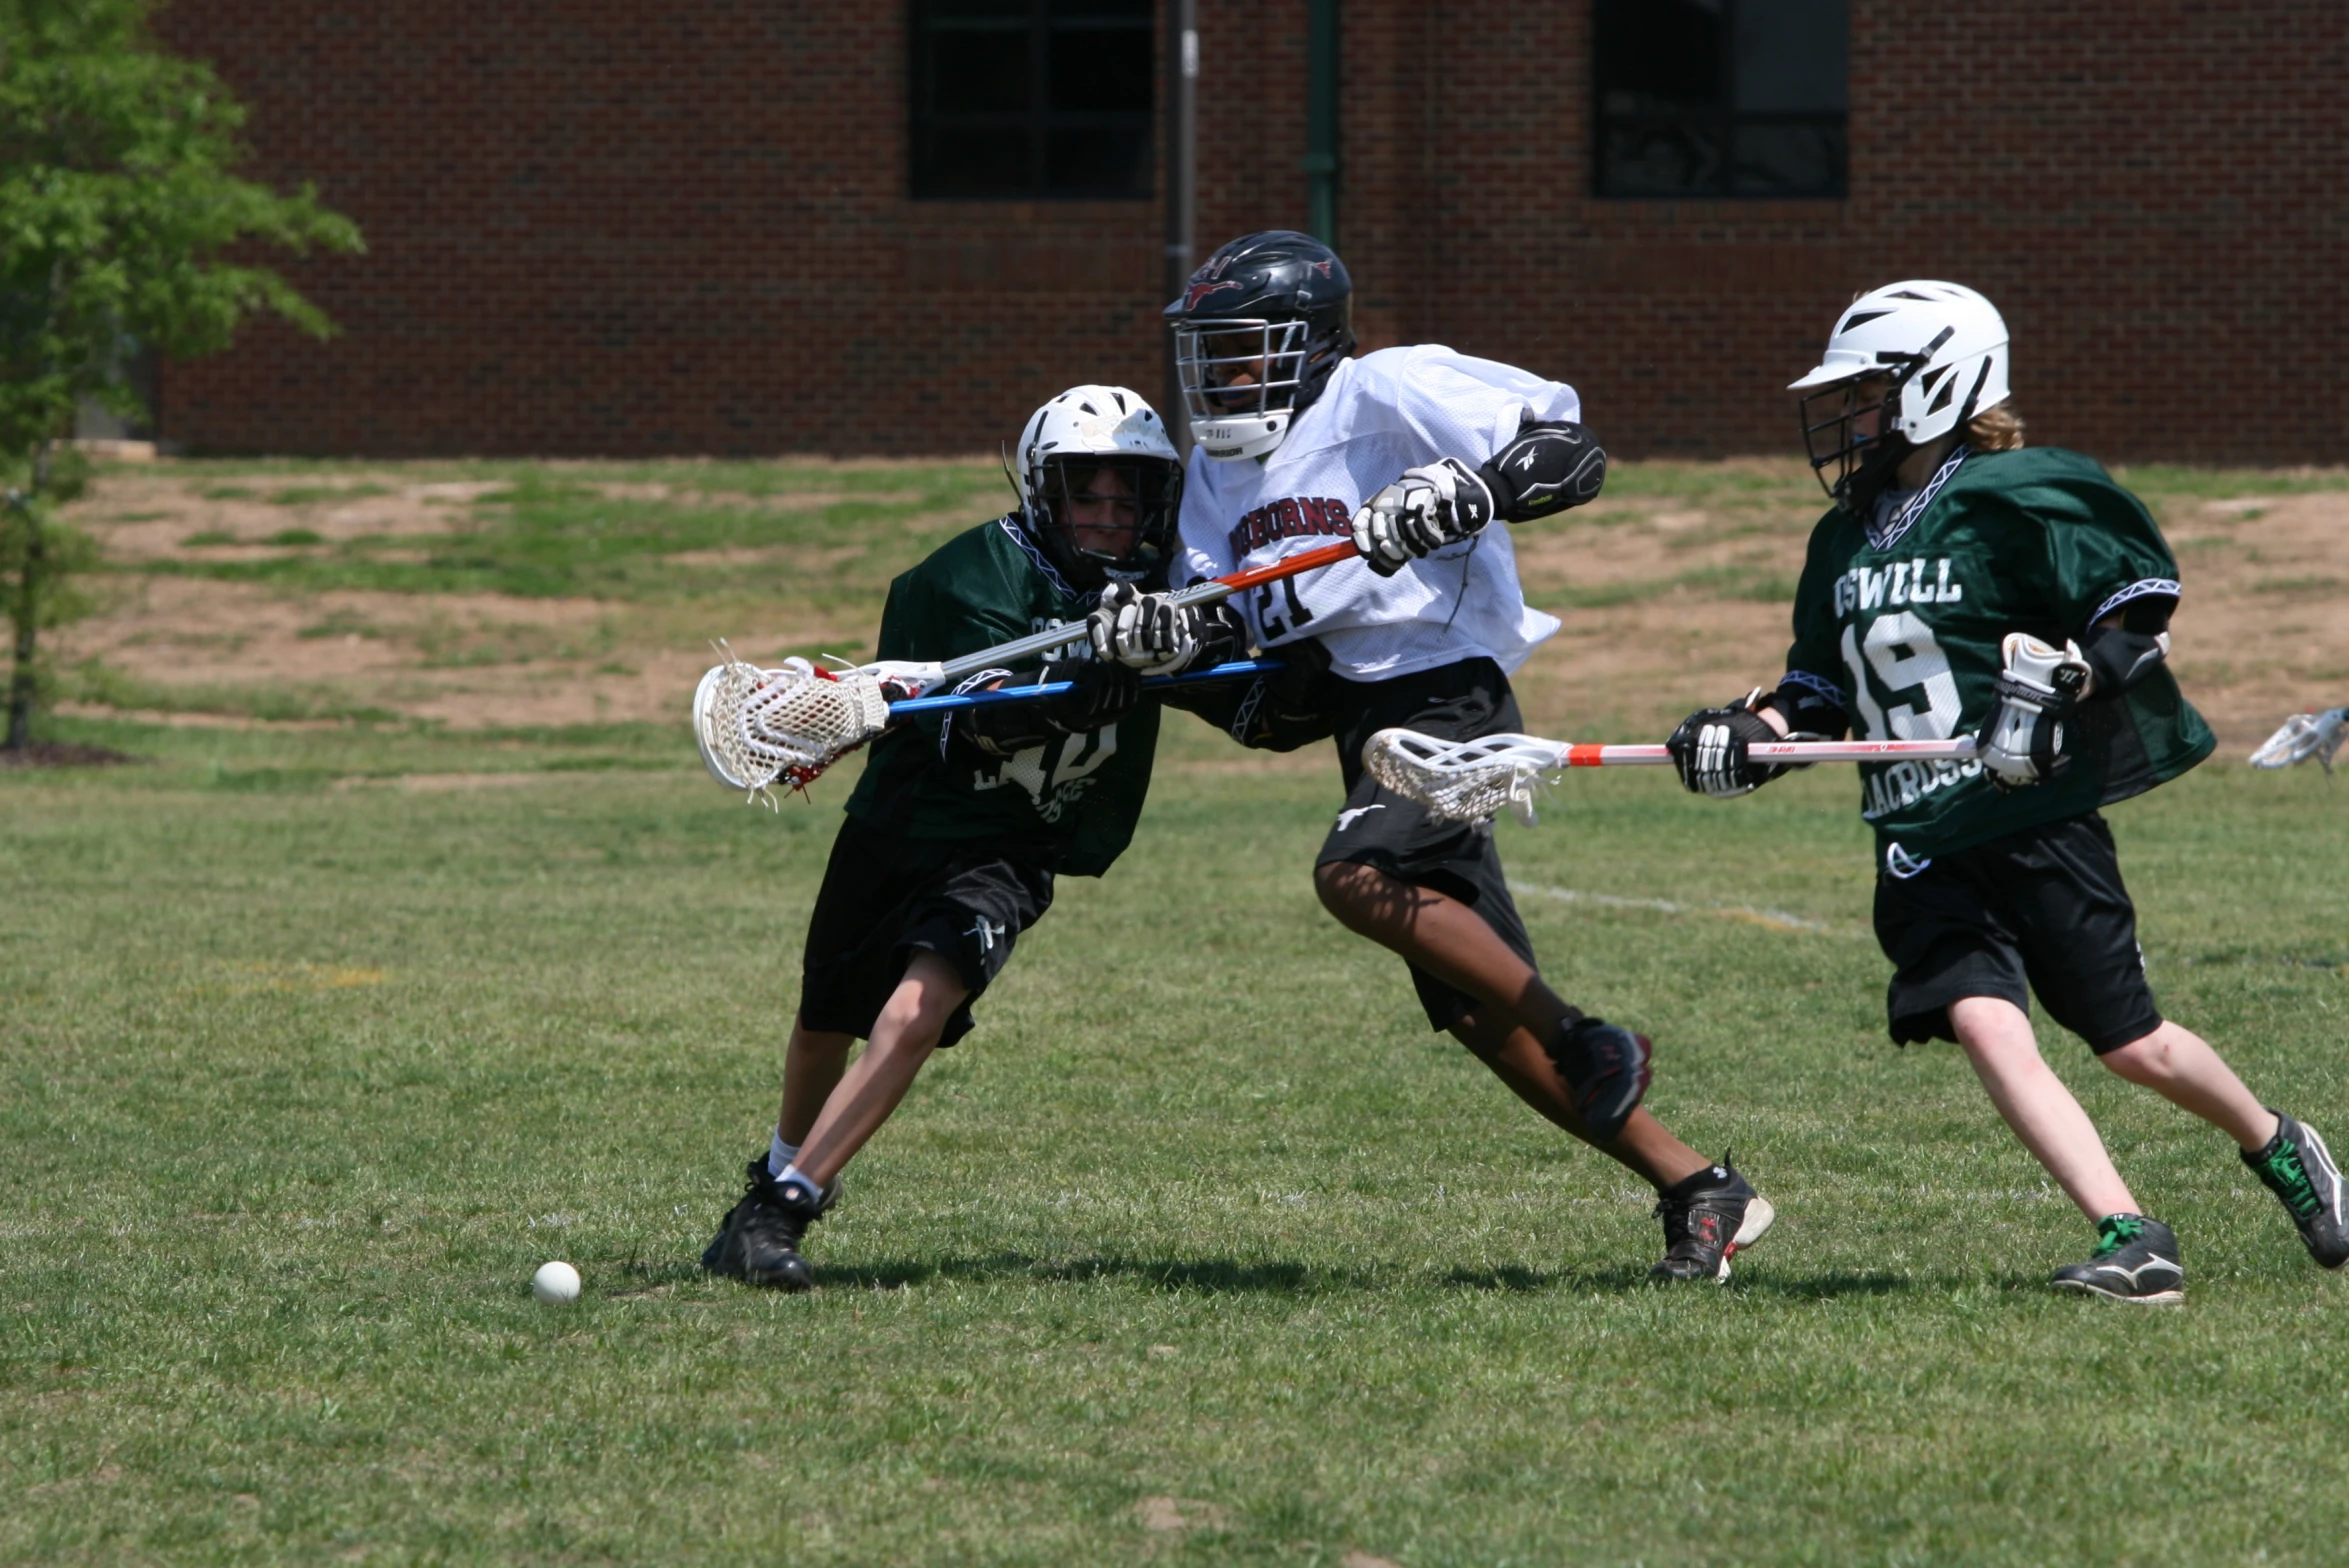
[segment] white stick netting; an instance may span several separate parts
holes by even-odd
[[[2250,754],[2249,760],[2252,766],[2268,769],[2279,769],[2315,758],[2329,775],[2335,755],[2349,736],[2349,707],[2338,707],[2318,713],[2303,713],[2292,716],[2265,742]]]
[[[840,756],[878,735],[888,722],[888,696],[880,679],[865,670],[819,671],[803,659],[791,658],[779,669],[761,669],[736,658],[721,644],[726,661],[705,673],[694,699],[695,730],[705,765],[720,782],[772,801],[771,786],[780,781],[794,788],[804,787]]]
[[[1467,741],[1446,741],[1405,729],[1391,728],[1377,732],[1364,744],[1364,768],[1384,787],[1421,805],[1439,819],[1464,822],[1488,820],[1505,807],[1527,826],[1534,825],[1536,798],[1564,761],[1559,744],[1520,734],[1503,733]]]

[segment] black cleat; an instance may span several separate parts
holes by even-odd
[[[1775,1220],[1774,1208],[1731,1166],[1725,1154],[1722,1162],[1700,1171],[1660,1193],[1653,1213],[1663,1221],[1667,1243],[1667,1255],[1652,1268],[1650,1278],[1659,1281],[1728,1280],[1733,1255],[1758,1241]]]
[[[2241,1158],[2288,1209],[2311,1256],[2322,1267],[2336,1271],[2349,1263],[2349,1220],[2344,1217],[2344,1180],[2319,1133],[2278,1111],[2279,1130],[2267,1148],[2256,1155],[2245,1151]]]
[[[1647,1037],[1584,1015],[1563,1026],[1546,1051],[1565,1082],[1569,1097],[1591,1141],[1602,1146],[1615,1140],[1650,1086],[1652,1046]]]
[[[2169,1304],[2183,1301],[2183,1272],[2176,1238],[2169,1226],[2144,1216],[2115,1214],[2098,1221],[2099,1243],[2089,1260],[2059,1268],[2052,1277],[2052,1286],[2139,1304]]]
[[[809,1201],[796,1187],[790,1191],[778,1186],[768,1168],[767,1156],[762,1153],[749,1162],[745,1194],[723,1218],[719,1231],[701,1257],[704,1270],[755,1285],[797,1292],[813,1288],[813,1270],[798,1249],[807,1227],[823,1214],[840,1186],[836,1180],[820,1201]]]

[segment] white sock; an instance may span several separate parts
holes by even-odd
[[[822,1186],[802,1171],[793,1163],[774,1176],[777,1188],[788,1189],[793,1182],[797,1182],[803,1190],[820,1200],[823,1192]]]
[[[794,1162],[799,1151],[799,1146],[784,1142],[778,1130],[772,1134],[768,1160],[770,1175],[779,1178]]]

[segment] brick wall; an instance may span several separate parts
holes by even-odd
[[[992,449],[1039,400],[1072,381],[1108,378],[1159,395],[1162,214],[1156,202],[907,202],[903,7],[737,0],[516,0],[461,6],[446,0],[175,0],[166,33],[217,66],[250,106],[259,174],[313,182],[367,231],[369,254],[290,269],[346,331],[324,346],[264,327],[224,358],[166,370],[162,430],[199,448],[354,453],[938,452]],[[2348,315],[2337,302],[2349,229],[2349,7],[2336,0],[1853,1],[1852,193],[1846,202],[1598,202],[1588,198],[1587,4],[1352,0],[1344,7],[1339,244],[1355,276],[1366,344],[1436,339],[1573,380],[1609,444],[1625,452],[1786,451],[1793,427],[1782,384],[1809,364],[1837,306],[1857,288],[1905,275],[1944,275],[1988,291],[2016,329],[2016,393],[2038,436],[2121,458],[2349,461]],[[1303,219],[1304,0],[1202,0],[1200,243]]]

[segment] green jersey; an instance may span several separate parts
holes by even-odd
[[[1787,679],[1837,701],[1862,739],[1944,739],[1976,732],[1989,711],[2007,633],[2021,631],[2059,647],[2116,611],[2161,618],[2179,593],[2175,561],[2145,507],[2090,459],[2059,449],[2035,448],[1997,454],[1959,452],[1917,493],[1886,498],[1872,523],[1833,509],[1815,526],[1797,596]],[[2095,809],[2172,779],[2210,754],[2215,739],[2164,665],[2119,699],[2083,703],[2065,726],[2070,769],[2051,782],[2002,794],[1973,761],[1862,764],[1862,813],[1884,845],[1921,859]]]
[[[1031,846],[1068,874],[1099,876],[1129,843],[1147,793],[1159,723],[1159,704],[1147,697],[1129,715],[1097,730],[1068,735],[1004,758],[985,758],[946,743],[947,714],[926,714],[879,737],[846,810],[863,821],[915,838],[999,840]],[[1098,596],[1074,590],[1028,540],[1015,517],[1008,515],[957,536],[891,584],[879,633],[878,658],[941,663],[1055,625],[1081,622]]]

